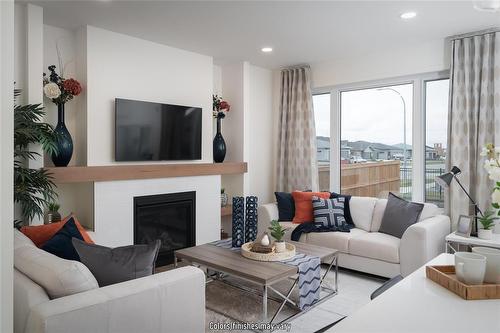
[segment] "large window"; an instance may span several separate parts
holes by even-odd
[[[317,136],[320,189],[336,191],[358,196],[384,197],[391,191],[408,199],[432,202],[442,205],[444,192],[435,184],[434,178],[445,172],[448,97],[448,80],[445,73],[434,73],[365,83],[322,88],[313,97]]]
[[[318,169],[319,173],[318,177],[319,181],[319,186],[321,191],[329,191],[330,187],[330,160],[331,156],[330,145],[330,100],[331,96],[329,92],[322,94],[313,95],[313,104],[315,117],[315,121],[317,140],[317,151]]]
[[[341,125],[341,191],[352,195],[378,197],[385,196],[390,192],[398,193],[407,198],[411,198],[412,192],[412,130],[413,84],[406,84],[346,91],[341,92],[340,99]]]
[[[447,146],[448,103],[449,79],[441,79],[439,80],[425,81],[425,99],[426,121],[426,142],[425,165],[425,198],[427,202],[433,202],[442,207],[444,202],[444,190],[434,181],[435,177],[445,173],[445,162]]]

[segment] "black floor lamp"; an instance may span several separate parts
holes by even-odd
[[[457,176],[462,172],[457,166],[453,166],[450,172],[444,174],[436,177],[435,180],[442,188],[448,188],[453,180],[454,178],[460,187],[467,196],[471,202],[474,206],[475,213],[474,224],[471,233],[472,236],[476,236],[478,228],[477,227],[477,215],[483,216],[483,212],[480,209],[475,201],[464,187],[459,180]]]

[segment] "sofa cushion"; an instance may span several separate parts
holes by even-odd
[[[399,263],[399,251],[400,239],[390,235],[376,232],[367,232],[366,234],[360,235],[349,240],[349,254],[380,260],[393,263]]]
[[[378,200],[377,198],[367,197],[356,197],[352,196],[350,200],[350,210],[352,217],[354,223],[356,227],[362,229],[366,231],[370,231],[372,220],[373,213],[375,205]]]
[[[313,196],[312,201],[313,205],[314,223],[318,226],[320,226],[325,229],[329,229],[331,231],[336,231],[340,230],[349,232],[349,227],[344,216],[345,198],[324,199]]]
[[[424,206],[422,211],[419,217],[419,220],[417,221],[421,221],[440,214],[440,210],[441,210],[437,205],[430,203],[424,203]]]
[[[30,238],[29,238],[17,229],[14,229],[14,249],[16,249],[20,247],[28,245],[32,246],[36,246],[35,245],[31,240]]]
[[[388,199],[379,199],[376,203],[374,209],[372,218],[372,222],[370,230],[372,232],[378,232],[381,224],[382,220],[387,204]]]
[[[379,199],[376,204],[374,209],[371,228],[371,232],[377,232],[379,231],[382,220],[388,200],[386,199]],[[434,216],[438,215],[440,212],[440,208],[434,204],[430,203],[424,203],[424,207],[421,214],[420,213],[419,221],[421,221]]]
[[[379,231],[396,237],[401,238],[408,227],[413,224],[418,222],[419,218],[424,207],[424,204],[411,202],[397,196],[392,193],[390,193]]]
[[[307,235],[306,242],[310,244],[336,249],[344,253],[348,253],[348,245],[351,240],[363,235],[367,234],[367,232],[361,229],[357,228],[352,228],[349,233],[343,232],[312,232]]]
[[[50,239],[63,227],[65,223],[72,219],[74,220],[76,225],[84,240],[88,243],[94,243],[90,237],[83,226],[79,222],[76,216],[72,213],[59,222],[51,223],[46,225],[42,225],[26,226],[21,227],[21,232],[31,239],[36,246],[39,247],[43,246],[44,243]]]
[[[345,198],[344,216],[348,224],[353,226],[354,224],[350,210],[350,200],[352,196],[350,195],[345,195],[332,192],[330,198]]]
[[[313,216],[313,212],[312,197],[314,196],[326,199],[330,197],[330,192],[309,192],[293,191],[292,195],[294,199],[295,207],[295,215],[293,219],[293,223],[308,223],[313,222],[314,218]]]
[[[59,257],[64,259],[80,261],[80,258],[74,247],[72,243],[72,238],[76,238],[83,241],[83,237],[80,233],[72,217],[55,235],[44,244],[41,248],[42,249]]]
[[[131,245],[113,248],[93,244],[89,244],[79,239],[73,238],[73,244],[80,257],[82,262],[87,266],[97,279],[100,287],[118,283],[134,279],[152,275],[154,272],[156,259],[161,245],[161,241],[157,240],[149,244],[145,244]]]
[[[285,192],[275,192],[275,195],[277,203],[279,216],[279,220],[282,221],[289,221],[293,220],[295,213],[295,206],[293,197],[291,193]]]
[[[87,267],[80,262],[62,259],[56,256],[34,246],[35,245],[29,245],[20,246],[14,249],[14,267],[29,278],[45,289],[51,299],[66,296],[93,289],[98,288],[98,283]],[[20,231],[15,230],[16,233]]]

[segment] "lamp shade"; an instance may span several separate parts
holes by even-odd
[[[451,183],[454,177],[454,174],[450,172],[448,172],[435,178],[436,183],[443,188],[447,188]]]

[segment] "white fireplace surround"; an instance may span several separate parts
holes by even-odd
[[[196,191],[196,241],[197,245],[220,239],[220,198],[221,176],[215,175],[211,176],[181,177],[157,179],[98,182],[94,185],[94,214],[95,231],[91,233],[91,237],[98,244],[111,247],[123,246],[133,244],[134,240],[133,230],[134,226],[134,197],[141,196],[172,193],[191,191]]]

